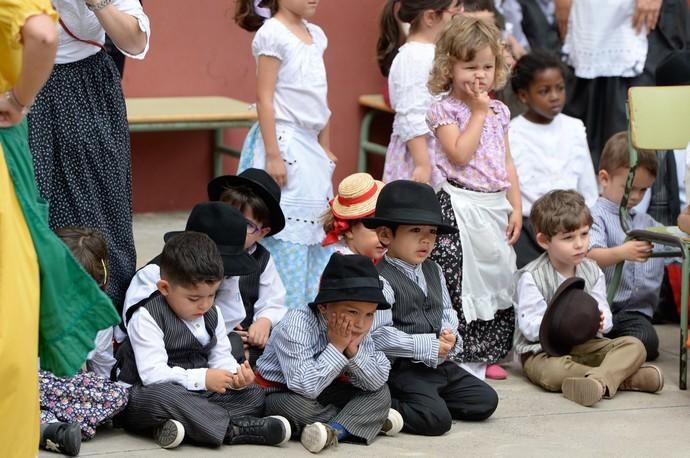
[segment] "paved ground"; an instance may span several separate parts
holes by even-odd
[[[394,438],[382,437],[369,447],[343,444],[334,449],[322,452],[322,456],[401,457],[426,456],[439,457],[462,456],[468,457],[483,456],[529,457],[542,456],[686,457],[690,456],[689,432],[690,428],[690,392],[678,390],[678,329],[674,325],[658,326],[661,342],[661,354],[658,363],[666,373],[666,387],[657,395],[621,392],[614,399],[603,401],[593,408],[582,407],[567,400],[559,394],[547,393],[527,382],[517,364],[508,365],[510,379],[491,383],[500,395],[499,408],[488,421],[481,423],[456,423],[450,432],[442,437],[428,438],[402,434]],[[118,429],[99,432],[95,440],[83,445],[81,456],[146,457],[206,457],[227,455],[252,457],[275,456],[310,456],[297,441],[279,448],[248,446],[224,447],[212,450],[185,445],[173,451],[160,450],[152,440],[130,436]],[[163,232],[184,228],[185,213],[173,214],[139,215],[135,216],[135,232],[140,265],[160,252]],[[43,452],[42,457],[55,456]]]

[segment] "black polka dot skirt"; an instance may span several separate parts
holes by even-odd
[[[126,290],[135,270],[136,256],[132,228],[132,199],[130,142],[125,104],[118,72],[112,60],[104,51],[74,63],[56,65],[48,81],[39,94],[29,116],[30,144],[38,187],[42,195],[49,203],[49,216],[51,229],[72,225],[97,229],[104,235],[108,243],[110,263],[107,291],[117,309],[121,310]]]

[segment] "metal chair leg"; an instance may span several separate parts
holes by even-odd
[[[213,176],[216,177],[223,175],[223,159],[224,131],[222,128],[214,129],[213,161]]]
[[[680,390],[687,390],[687,349],[688,327],[688,301],[690,269],[690,258],[688,255],[688,249],[685,245],[682,247],[683,253],[682,280],[681,297],[681,317],[680,324],[681,328],[680,337],[680,350],[679,385]]]
[[[608,288],[607,295],[608,304],[612,304],[617,290],[619,286],[622,276],[623,269],[625,261],[622,261],[616,265],[615,269],[614,274]]]
[[[367,172],[367,152],[364,146],[367,142],[368,143],[371,125],[376,114],[376,110],[371,109],[364,116],[361,123],[360,132],[359,154],[358,161],[358,172]]]

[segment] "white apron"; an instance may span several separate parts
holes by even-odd
[[[513,275],[516,270],[516,257],[513,247],[508,244],[506,234],[509,216],[512,211],[512,207],[506,198],[506,192],[485,193],[466,190],[455,187],[446,182],[442,189],[449,194],[457,223],[461,242],[463,259],[462,276],[462,306],[465,319],[467,323],[477,320],[489,321],[494,318],[496,311],[510,308],[513,304]]]

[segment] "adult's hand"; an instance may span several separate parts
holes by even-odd
[[[554,0],[555,6],[555,16],[558,24],[559,32],[561,39],[565,39],[567,32],[568,22],[570,11],[572,4],[572,0]]]
[[[643,26],[646,25],[647,31],[650,32],[654,30],[658,22],[660,12],[662,4],[662,0],[636,0],[635,10],[633,16],[633,26],[638,34],[641,31]]]
[[[22,121],[23,115],[22,110],[15,104],[7,94],[0,94],[0,128],[10,127],[17,124]]]

